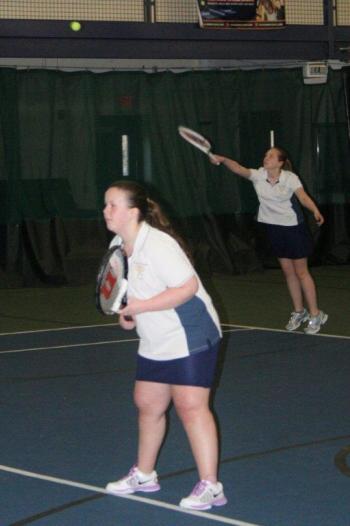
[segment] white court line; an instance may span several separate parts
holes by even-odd
[[[26,348],[0,351],[0,355],[4,354],[19,353],[34,351],[42,351],[71,348],[76,347],[86,347],[106,345],[114,343],[125,343],[134,342],[139,340],[137,337],[132,339],[128,339],[114,340],[95,342],[82,343],[61,345],[48,346],[42,347]]]
[[[11,332],[5,333],[0,333],[0,336],[15,335],[38,333],[42,333],[46,332],[74,330],[94,328],[99,327],[117,327],[120,325],[117,323],[108,323],[104,324],[97,324],[82,326],[74,326],[57,328],[45,329],[41,329],[26,331]],[[259,330],[263,331],[284,333],[293,334],[301,334],[305,335],[305,333],[301,331],[288,331],[285,329],[277,329],[266,327],[253,326],[232,324],[230,323],[221,323],[221,327],[232,327],[232,333],[234,329],[239,330]],[[340,335],[335,335],[323,333],[318,333],[314,335],[307,335],[308,337],[312,336],[332,338],[350,339],[350,336]],[[229,331],[222,331],[225,332],[231,332]]]
[[[249,332],[253,329],[247,328],[237,328],[237,326],[234,327],[236,328],[230,329],[222,329],[222,333],[228,333],[245,332]]]
[[[42,347],[26,348],[10,350],[0,351],[0,355],[5,354],[29,352],[42,351],[79,347],[83,347],[107,345],[115,343],[124,343],[135,342],[139,340],[139,338],[133,338],[131,339],[109,340],[104,341],[73,344],[59,345]],[[231,329],[221,331],[224,333],[238,332],[254,330],[300,335],[311,337],[300,331],[293,331],[293,332],[281,329],[274,329],[262,327],[236,325],[224,323],[223,322],[222,327],[231,327]],[[334,335],[327,334],[319,333],[311,336],[339,339],[350,339],[350,336]],[[28,331],[31,332],[47,332],[46,331]],[[21,333],[12,333],[16,335]],[[61,329],[53,329],[57,331]],[[98,325],[94,327],[101,327]]]
[[[4,333],[0,333],[0,336],[15,335],[27,334],[38,333],[52,332],[81,329],[87,329],[97,327],[116,327],[120,325],[116,322],[115,323],[95,324],[83,326],[73,326],[56,328],[40,329],[24,331],[10,332]]]
[[[224,327],[231,327],[233,331],[228,330],[222,332],[233,332],[238,329],[257,330],[263,331],[283,333],[290,334],[297,334],[307,336],[308,338],[313,337],[338,338],[339,339],[350,339],[350,336],[340,335],[335,335],[323,333],[319,333],[312,335],[308,335],[301,331],[288,331],[285,329],[277,329],[265,327],[252,326],[238,325],[226,323],[222,323],[221,326]]]
[[[226,524],[230,524],[236,526],[259,526],[259,525],[205,512],[201,511],[192,511],[161,501],[153,499],[149,499],[134,495],[123,495],[118,498],[122,498],[132,500],[146,504],[174,511],[202,517],[202,518]],[[43,480],[50,482],[73,487],[89,491],[105,494],[114,497],[114,495],[111,495],[103,488],[72,481],[23,470],[4,465],[0,465],[0,470],[32,478]]]

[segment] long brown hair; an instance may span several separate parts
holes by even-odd
[[[165,232],[176,240],[192,262],[192,256],[188,246],[181,236],[177,233],[166,215],[163,211],[159,203],[150,198],[146,190],[142,185],[132,181],[118,180],[110,185],[108,189],[112,188],[116,188],[124,191],[127,196],[129,208],[137,208],[139,212],[138,221],[139,223],[145,221],[153,227]]]

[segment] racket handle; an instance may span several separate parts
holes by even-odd
[[[209,152],[208,151],[208,155],[211,160],[215,165],[219,166],[221,163],[218,161],[217,160],[215,155]]]

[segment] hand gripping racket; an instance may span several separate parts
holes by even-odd
[[[207,155],[213,160],[215,160],[214,156],[211,152],[211,145],[209,141],[203,136],[197,132],[189,128],[183,126],[179,126],[178,131],[181,137],[188,142],[203,152]],[[220,164],[219,162],[215,164]]]
[[[127,281],[127,274],[128,270],[127,259],[121,246],[117,245],[110,248],[103,257],[97,274],[95,296],[97,309],[103,314],[108,315],[112,315],[117,313],[121,307],[127,305],[127,299],[126,294],[128,282]]]

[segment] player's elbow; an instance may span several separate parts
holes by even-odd
[[[188,299],[189,298],[193,297],[198,291],[199,287],[198,277],[194,276],[185,284],[186,291],[186,295],[188,295]]]

